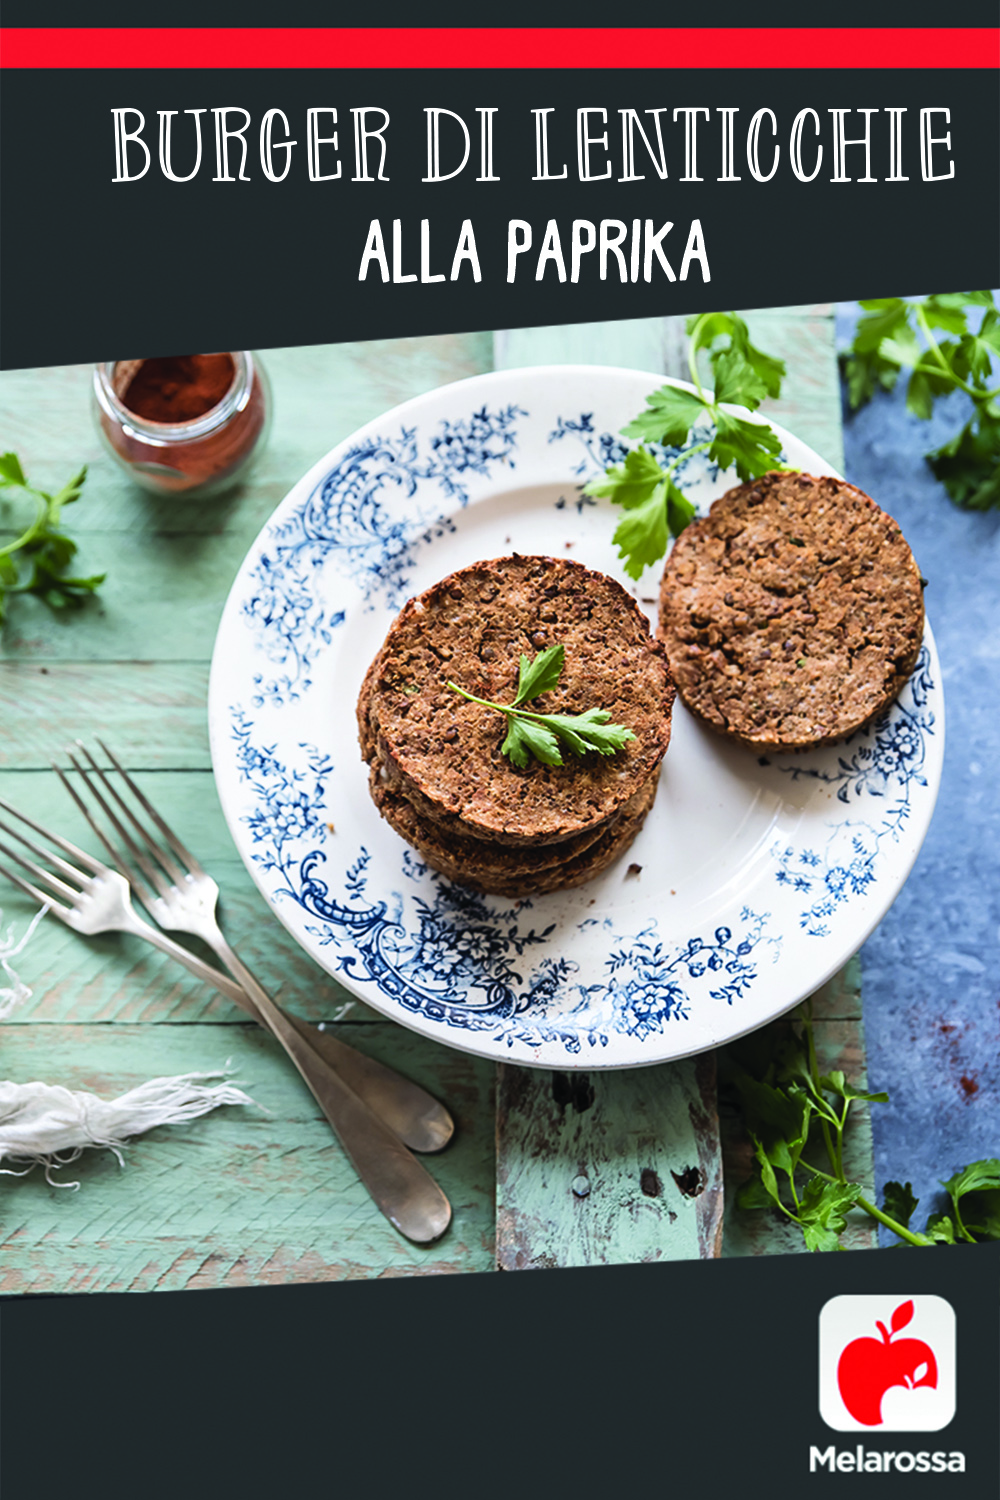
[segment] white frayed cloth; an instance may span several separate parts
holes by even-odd
[[[210,1079],[225,1078],[229,1070],[228,1062],[223,1070],[155,1078],[110,1101],[90,1093],[41,1082],[19,1083],[0,1081],[0,1162],[11,1161],[18,1166],[0,1166],[0,1175],[23,1176],[42,1165],[49,1185],[78,1188],[79,1182],[57,1182],[52,1175],[53,1170],[77,1160],[85,1148],[109,1148],[124,1166],[122,1151],[130,1138],[161,1125],[187,1122],[224,1105],[252,1105],[255,1101],[230,1082],[208,1083]],[[4,1021],[31,992],[14,971],[9,961],[20,954],[49,908],[45,905],[37,912],[21,939],[15,941],[10,930],[0,942],[0,965],[9,983],[0,987],[0,1021]]]
[[[53,1169],[74,1162],[88,1146],[110,1149],[124,1166],[122,1151],[129,1138],[164,1124],[175,1124],[197,1118],[223,1105],[249,1105],[254,1100],[231,1083],[207,1084],[204,1080],[225,1076],[219,1071],[151,1079],[115,1099],[105,1100],[93,1094],[39,1082],[20,1084],[0,1081],[0,1161],[10,1160],[19,1164],[18,1168],[0,1166],[1,1175],[23,1176],[41,1164],[45,1169],[46,1179],[53,1186],[79,1187],[79,1183],[58,1183],[51,1176]]]
[[[8,981],[8,986],[0,986],[0,1021],[6,1020],[19,1003],[31,996],[31,990],[20,979],[11,966],[10,960],[21,953],[40,922],[50,908],[46,904],[35,914],[23,936],[17,941],[13,936],[12,929],[8,929],[6,936],[0,940],[0,965]]]

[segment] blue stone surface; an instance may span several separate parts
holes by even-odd
[[[1000,1155],[1000,603],[1000,511],[972,512],[955,507],[922,458],[957,431],[972,405],[960,392],[937,402],[932,420],[923,422],[905,411],[905,379],[892,394],[880,393],[860,412],[850,413],[844,396],[845,474],[898,520],[928,583],[925,606],[938,643],[945,687],[946,749],[941,791],[929,835],[907,882],[887,916],[862,949],[862,993],[870,1087],[890,1091],[890,1104],[872,1106],[877,1188],[889,1179],[911,1180],[921,1203],[912,1223],[921,1228],[929,1211],[946,1205],[938,1182],[972,1160]],[[858,309],[854,303],[837,308],[838,345],[845,349],[853,335]]]

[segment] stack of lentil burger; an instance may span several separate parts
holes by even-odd
[[[613,579],[565,559],[516,555],[476,563],[450,575],[403,607],[365,678],[358,703],[359,734],[372,798],[381,815],[434,868],[459,883],[513,899],[580,885],[608,868],[632,843],[653,803],[660,766],[668,745],[674,690],[665,653],[631,596]],[[500,712],[514,705],[533,665],[544,690],[522,698],[516,712]]]

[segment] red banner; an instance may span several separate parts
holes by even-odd
[[[1000,67],[1000,28],[128,28],[7,28],[0,30],[0,64],[7,68],[232,69],[472,69],[661,68],[682,69],[979,69]]]

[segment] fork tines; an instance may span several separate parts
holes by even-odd
[[[14,840],[40,859],[48,862],[49,869],[0,839],[0,850],[25,871],[51,888],[47,893],[11,869],[3,871],[14,884],[43,904],[67,911],[52,893],[62,896],[74,904],[82,891],[87,889],[93,876],[103,873],[103,866],[91,856],[71,842],[41,825],[0,798],[0,807],[14,823],[0,818],[0,833]],[[45,849],[19,829],[18,824],[25,825],[84,867],[82,871],[50,849]]]
[[[154,895],[166,898],[171,886],[183,886],[187,875],[203,873],[199,864],[166,824],[116,757],[101,740],[96,740],[120,781],[131,795],[131,802],[121,795],[120,788],[81,740],[75,742],[84,763],[70,749],[67,756],[114,832],[122,848],[116,847],[64,770],[53,761],[53,768],[104,847],[116,868],[131,883],[135,881],[138,868]],[[161,842],[155,839],[136,810],[133,801],[162,836]],[[137,868],[130,868],[123,857],[123,847]]]

